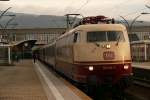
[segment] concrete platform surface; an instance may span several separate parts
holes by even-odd
[[[41,83],[35,70],[33,66],[33,64],[31,60],[25,60],[23,61],[18,62],[20,63],[16,63],[16,66],[0,66],[0,100],[48,100]]]
[[[37,61],[36,64],[35,62],[34,64],[32,60],[24,60],[19,62],[14,66],[0,66],[0,100],[93,100],[90,98],[81,91],[74,86],[52,70],[41,63]]]
[[[42,86],[45,86],[45,91],[47,91],[48,96],[48,100],[52,100],[50,95],[50,97],[49,98],[49,94],[52,94],[55,99],[56,100],[92,100],[91,98],[86,95],[80,90],[78,89],[69,82],[64,79],[59,75],[55,72],[49,68],[44,66],[44,65],[39,62],[36,62],[35,65],[36,68],[35,68],[37,71],[40,78],[44,85]]]

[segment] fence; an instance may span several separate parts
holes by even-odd
[[[149,40],[145,40],[143,41],[137,41],[131,42],[131,48],[132,60],[135,61],[150,61],[150,41]]]
[[[11,46],[9,45],[0,45],[0,65],[11,64],[12,64],[11,57]]]

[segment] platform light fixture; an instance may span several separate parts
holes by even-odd
[[[28,43],[24,43],[24,46],[27,47],[28,45]]]

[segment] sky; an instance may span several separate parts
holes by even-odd
[[[146,8],[145,5],[150,5],[150,0],[9,0],[11,1],[3,2],[5,1],[0,1],[0,10],[4,10],[8,8],[8,7],[12,7],[9,11],[20,13],[25,13],[43,15],[55,15],[62,16],[68,13],[79,13],[83,15],[83,16],[87,16],[104,15],[113,18],[121,18],[118,16],[122,16],[126,18],[127,19],[133,19],[137,16],[140,15],[141,12],[150,12],[150,9]],[[149,20],[150,18],[150,14],[148,15],[143,15],[138,19],[141,20]]]

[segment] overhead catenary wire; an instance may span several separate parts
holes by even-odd
[[[70,22],[72,23],[70,23],[71,25],[72,26],[77,18],[78,14],[77,16],[76,13],[80,10],[86,5],[89,3],[89,0],[85,0],[87,1],[79,7],[79,8],[74,11],[71,12],[71,11],[68,13],[65,14],[70,14],[74,15],[75,13],[75,15],[73,19],[72,20],[74,21],[71,21],[73,22],[69,21]],[[65,9],[65,12],[73,3],[74,5],[74,1],[73,1],[70,3],[69,4]],[[73,12],[73,13],[72,14],[72,12]],[[80,15],[80,14],[79,13],[79,15]],[[69,18],[68,17],[68,19],[69,19]]]
[[[148,8],[144,8],[133,12],[131,12],[125,15],[122,16],[126,17],[132,15],[137,14],[141,11],[143,11],[147,9]]]
[[[77,9],[73,12],[76,13],[88,4],[90,0],[86,0],[86,2]]]
[[[109,8],[111,12],[113,9],[118,9],[118,7],[123,7],[119,5],[122,5],[123,3],[123,5],[127,3],[129,3],[127,2],[131,0],[127,0],[125,1],[124,1],[118,4],[115,4],[113,7]],[[83,6],[84,8],[89,2],[89,0],[85,0],[87,1],[85,2],[79,7],[77,7],[79,8],[74,11],[71,12],[75,13],[76,13],[80,11],[82,8],[83,10]],[[71,5],[75,4],[75,0],[73,0],[73,2],[72,0],[66,8],[65,9],[64,7],[65,11],[63,11],[67,13],[67,11]],[[122,16],[128,16],[133,15],[140,12],[138,11],[140,10],[132,12],[131,12],[125,15]],[[145,7],[144,9],[140,9],[142,11],[146,9]],[[56,24],[56,20],[54,18],[54,20]],[[70,12],[72,11],[70,11],[68,11]],[[104,9],[105,9],[105,8],[104,7]],[[58,23],[58,22],[57,21],[57,23]]]
[[[67,5],[64,9],[65,11],[62,12],[68,12],[67,11],[67,10],[73,3],[74,5],[75,0],[73,0],[73,1],[68,4],[70,5]],[[61,22],[55,20],[57,19],[53,18],[52,18],[52,20],[55,24],[56,27],[60,27],[59,23]],[[57,12],[60,13],[63,11],[61,11]]]
[[[76,0],[74,0],[68,4],[64,9],[64,12],[67,13],[67,10],[74,4]],[[68,13],[70,13],[69,11]]]
[[[118,12],[118,8],[122,9],[120,8],[124,6],[121,5],[129,4],[128,3],[130,0],[127,0],[122,2],[118,4],[117,4],[112,7],[109,8],[109,10],[110,12],[114,10],[115,9],[117,9],[116,11]],[[140,11],[142,11],[146,10],[146,8],[142,8],[142,9],[128,13],[124,15],[121,15],[125,17],[128,16],[140,13]],[[105,11],[105,7],[104,9],[100,9],[104,11]],[[119,16],[118,17],[122,14],[121,13],[117,15]],[[115,15],[117,14],[115,13],[114,13]],[[132,0],[133,1],[135,0]]]
[[[118,9],[120,5],[122,8],[122,5],[127,4],[125,3],[129,3],[127,2],[131,0],[127,0],[125,1],[124,1],[114,5],[114,6],[107,8],[109,7],[101,9],[101,11],[105,11],[105,9],[109,9],[110,12],[115,9],[119,10]]]
[[[150,9],[150,6],[148,5],[144,5],[149,9]]]

